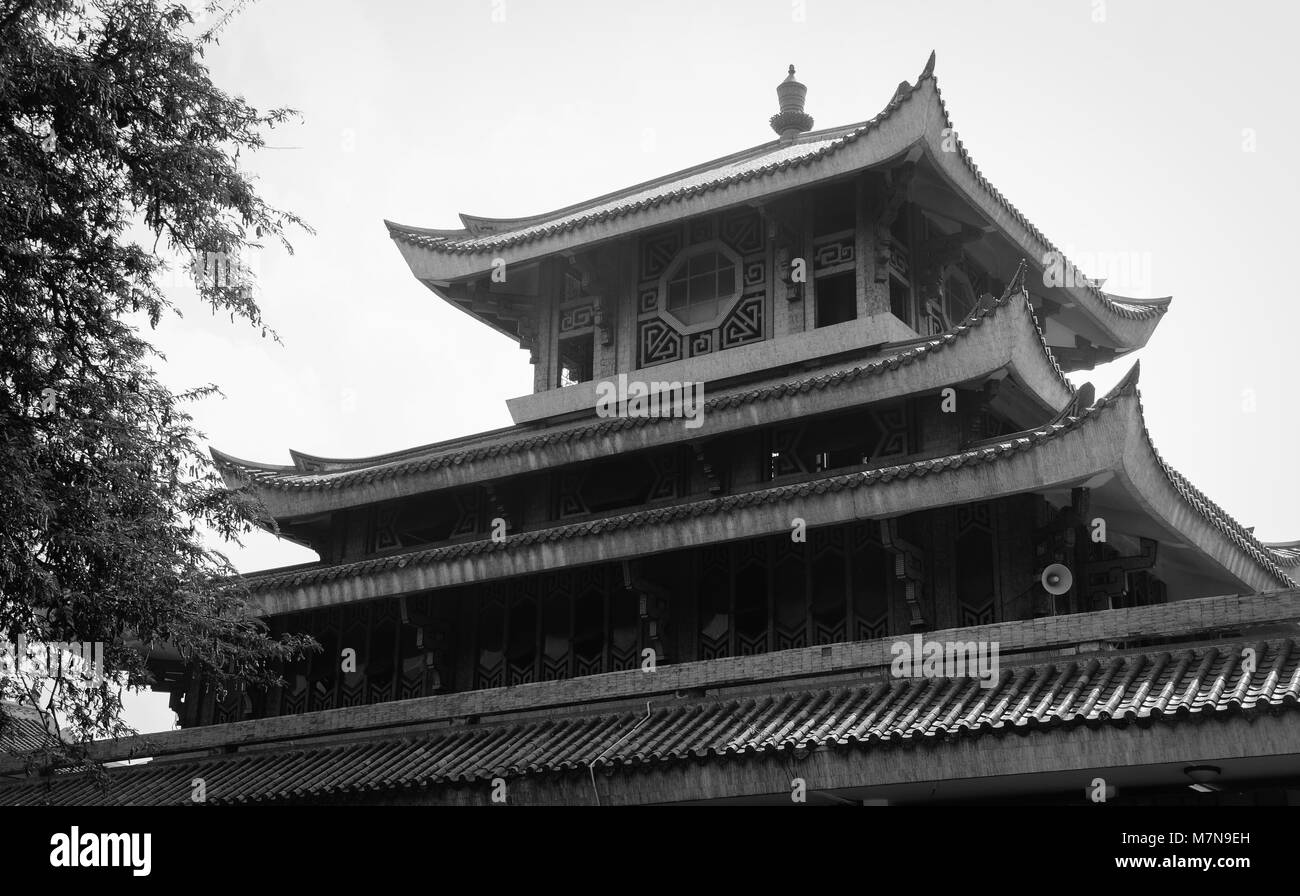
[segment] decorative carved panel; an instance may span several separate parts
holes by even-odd
[[[704,355],[717,351],[762,340],[768,336],[767,316],[768,268],[765,258],[762,221],[757,212],[745,210],[735,213],[697,218],[641,239],[639,253],[639,278],[637,290],[637,366],[646,367]],[[711,241],[736,264],[735,280],[743,294],[730,308],[720,306],[721,319],[706,329],[688,328],[668,315],[659,278],[681,264],[681,252],[701,251],[700,246]]]
[[[675,227],[644,237],[641,242],[640,261],[640,280],[655,280],[665,272],[670,264],[683,247],[679,228]]]
[[[555,474],[556,492],[556,519],[562,519],[572,516],[586,514],[589,510],[582,496],[582,489],[585,479],[585,474],[580,472],[564,472]]]
[[[958,623],[962,626],[990,624],[996,621],[994,608],[997,594],[997,568],[996,541],[993,530],[991,505],[985,502],[959,506],[956,511],[957,538],[955,564],[955,588],[958,604]]]
[[[654,471],[655,478],[646,499],[651,501],[669,498],[679,497],[681,492],[682,470],[681,460],[682,456],[678,450],[669,450],[648,455],[648,460]]]
[[[560,333],[568,333],[584,329],[593,326],[595,317],[595,306],[591,301],[561,310]]]
[[[699,564],[696,591],[699,601],[698,657],[702,659],[753,654],[796,647],[889,636],[891,631],[889,603],[894,589],[894,562],[873,532],[874,523],[809,530],[807,542],[794,542],[788,537],[750,539],[726,545],[702,548],[697,555]]]
[[[723,218],[721,229],[721,238],[737,252],[742,255],[759,252],[763,247],[762,225],[760,216],[754,211],[742,211],[729,214]]]
[[[658,317],[640,322],[638,329],[638,348],[639,366],[644,367],[679,360],[682,356],[682,336],[670,325]]]
[[[761,293],[742,297],[735,309],[724,320],[720,329],[719,348],[726,349],[762,340],[764,336],[764,297]]]
[[[693,219],[688,223],[689,241],[692,244],[702,243],[713,239],[713,219],[710,217],[702,217]]]
[[[815,274],[829,274],[852,269],[855,261],[855,234],[851,230],[845,234],[835,236],[814,245],[812,265]]]

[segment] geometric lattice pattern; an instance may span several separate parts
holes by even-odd
[[[639,284],[637,290],[637,365],[644,367],[705,355],[717,351],[763,340],[766,335],[767,270],[761,217],[755,212],[746,210],[725,215],[702,216],[642,238],[639,245]],[[684,248],[717,238],[741,257],[738,276],[744,294],[718,326],[685,335],[662,311],[666,303],[660,292],[659,276],[681,264],[680,254]]]
[[[743,297],[732,312],[725,318],[719,330],[719,348],[726,349],[762,340],[764,336],[764,324],[763,315],[766,298],[761,293]]]
[[[407,622],[402,622],[401,599],[394,598],[356,603],[270,618],[271,634],[310,632],[323,650],[285,666],[279,671],[286,684],[272,689],[232,690],[217,700],[213,686],[203,685],[197,706],[189,709],[189,724],[204,722],[218,723],[423,697],[450,689],[454,682],[452,625],[437,615],[429,594],[407,595]],[[200,719],[203,705],[210,706],[211,719]]]
[[[756,253],[762,251],[763,246],[761,217],[755,212],[744,212],[732,213],[723,217],[721,229],[721,238],[733,248],[740,255]]]
[[[714,345],[714,331],[706,331],[694,334],[689,337],[690,354],[692,357],[707,354],[713,351]]]
[[[641,257],[640,280],[655,280],[661,276],[682,248],[680,228],[676,227],[644,237],[641,241],[640,259]]]
[[[679,360],[682,356],[682,336],[669,324],[661,318],[653,318],[639,323],[638,340],[638,366],[644,367]]]
[[[955,510],[957,532],[953,573],[960,626],[990,624],[996,621],[995,598],[997,591],[997,563],[996,542],[993,529],[992,504],[988,502],[960,505]]]
[[[697,553],[696,590],[699,600],[698,659],[711,659],[882,637],[890,634],[890,603],[897,587],[891,558],[883,549],[871,526],[858,524],[808,530],[806,542],[795,542],[788,536],[754,539],[703,548]]]
[[[487,585],[476,597],[478,617],[478,658],[474,687],[480,689],[539,681],[550,681],[633,668],[640,658],[640,621],[637,595],[624,586],[619,568],[608,564],[557,571],[538,577]]]
[[[594,322],[594,307],[593,303],[589,302],[561,310],[560,331],[564,333],[592,326]]]
[[[852,233],[846,236],[816,245],[813,254],[813,268],[815,273],[830,273],[850,268],[854,264],[855,254],[855,239]]]

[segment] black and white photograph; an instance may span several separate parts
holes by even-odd
[[[1039,850],[1060,848],[1034,812],[1090,834],[1087,874],[1244,873],[1292,861],[1259,839],[1264,807],[1300,807],[1300,504],[1295,282],[1300,6],[1163,0],[664,0],[654,3],[529,0],[0,0],[0,812],[34,832],[32,869],[154,879],[198,831],[244,824],[248,844],[330,828],[306,849],[340,850],[345,809],[380,840],[419,809],[444,809],[422,825],[512,831],[510,807],[943,808],[974,830],[1013,818]],[[854,829],[903,828],[874,811]]]

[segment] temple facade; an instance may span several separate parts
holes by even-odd
[[[1160,458],[1144,422],[1137,365],[1106,395],[1066,377],[1146,346],[1171,302],[1112,295],[1082,273],[980,173],[952,126],[930,58],[916,82],[902,82],[880,114],[859,123],[816,131],[793,67],[779,87],[774,141],[544,215],[506,220],[463,215],[456,230],[386,225],[411,274],[437,297],[517,342],[534,368],[533,393],[509,400],[512,427],[375,457],[342,460],[292,452],[292,465],[259,464],[212,451],[229,487],[256,494],[278,534],[313,549],[319,562],[249,576],[258,611],[274,632],[310,632],[323,651],[284,670],[282,688],[225,694],[178,666],[158,670],[185,730],[104,745],[103,757],[154,756],[152,764],[115,771],[105,794],[77,778],[11,780],[0,801],[187,803],[203,777],[208,801],[622,804],[722,801],[887,804],[962,802],[1300,802],[1299,544],[1264,544]]]

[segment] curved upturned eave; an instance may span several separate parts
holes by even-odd
[[[981,306],[962,324],[921,344],[895,350],[880,358],[798,380],[784,379],[733,390],[707,399],[701,430],[686,430],[669,418],[594,420],[545,432],[523,431],[515,439],[483,440],[479,436],[431,447],[449,449],[468,444],[474,446],[460,450],[429,451],[425,457],[409,456],[383,465],[307,474],[296,468],[269,473],[246,470],[242,482],[256,492],[273,518],[286,519],[499,479],[566,464],[591,461],[617,453],[645,450],[752,428],[768,418],[753,411],[756,403],[780,401],[783,419],[800,419],[941,389],[951,385],[984,379],[1006,370],[1049,417],[1068,406],[1075,392],[1051,355],[1024,293],[1009,292],[1002,297]],[[504,438],[509,429],[495,431]]]
[[[1210,558],[1251,590],[1260,592],[1296,586],[1296,582],[1287,574],[1271,551],[1245,527],[1193,485],[1183,475],[1166,463],[1156,448],[1147,425],[1137,384],[1139,365],[1135,365],[1112,393],[1127,396],[1126,404],[1123,463],[1116,471],[1126,482],[1131,494],[1140,501],[1149,514],[1192,544],[1201,554]]]
[[[490,268],[494,257],[521,264],[588,244],[658,227],[691,216],[762,199],[768,196],[881,165],[922,147],[946,182],[1001,231],[1024,256],[1039,260],[1061,251],[995,188],[981,173],[954,130],[930,63],[914,87],[900,90],[882,112],[815,153],[753,171],[638,200],[627,207],[601,210],[601,206],[645,190],[644,184],[553,213],[518,220],[535,221],[522,231],[476,236],[464,231],[433,231],[384,222],[416,278],[426,282],[444,282],[480,274]],[[1168,299],[1114,301],[1098,287],[1072,285],[1061,289],[1092,318],[1120,354],[1144,347],[1169,305]],[[589,209],[589,214],[573,218],[574,210]],[[835,134],[845,129],[833,129],[816,135]],[[945,144],[955,145],[955,151],[944,150]]]
[[[1295,583],[1272,559],[1265,547],[1218,507],[1179,487],[1179,475],[1162,462],[1152,445],[1143,418],[1135,370],[1109,394],[1075,418],[959,454],[754,491],[515,534],[498,544],[490,539],[436,547],[338,565],[253,577],[249,584],[260,612],[266,615],[540,572],[550,569],[626,559],[737,539],[787,533],[792,513],[814,527],[874,519],[1017,494],[1073,486],[1103,473],[1114,473],[1122,488],[1145,508],[1153,522],[1178,537],[1245,591],[1258,592],[1295,587]]]
[[[1263,545],[1271,552],[1279,565],[1285,569],[1295,569],[1300,568],[1300,539],[1282,542],[1267,542]]]
[[[214,464],[229,489],[237,489],[249,484],[252,477],[259,475],[283,475],[297,472],[297,467],[290,465],[275,465],[238,458],[209,446],[209,453]]]

